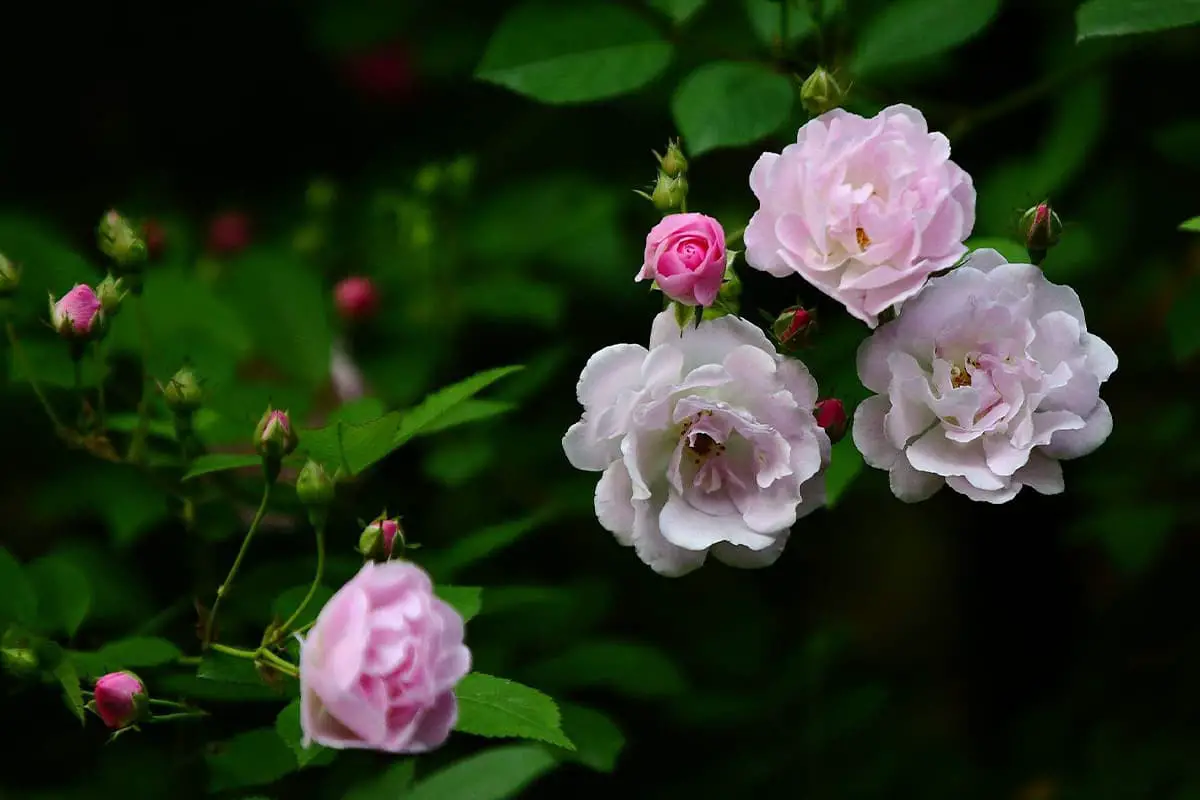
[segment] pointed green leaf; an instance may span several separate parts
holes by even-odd
[[[509,522],[491,526],[459,539],[447,547],[435,548],[432,544],[422,555],[422,562],[426,569],[440,580],[450,580],[462,570],[510,546],[551,519],[551,513],[543,512]]]
[[[781,7],[783,3],[778,0],[745,0],[746,12],[751,25],[761,42],[770,47],[778,47],[782,39],[781,18]],[[793,44],[806,38],[814,33],[816,29],[807,3],[798,3],[792,2],[789,10],[788,25],[788,41]]]
[[[1200,217],[1194,217],[1182,223],[1179,227],[1180,231],[1195,232],[1200,232]]]
[[[4,548],[0,546],[0,588],[0,622],[16,622],[33,627],[37,618],[37,596],[20,563]]]
[[[302,768],[311,764],[320,766],[328,764],[336,756],[336,751],[313,742],[307,747],[303,746],[303,734],[300,723],[300,700],[294,700],[285,707],[276,718],[275,730],[278,735],[295,755],[298,766]]]
[[[38,628],[46,633],[64,633],[69,637],[73,636],[86,617],[91,604],[91,593],[88,576],[68,560],[49,555],[27,565],[25,573],[37,596]]]
[[[156,667],[176,661],[183,655],[179,648],[170,641],[155,637],[133,637],[110,642],[95,652],[71,652],[70,657],[82,673],[91,678],[99,677],[109,672],[128,669],[133,670]]]
[[[496,400],[478,399],[469,399],[451,408],[432,422],[423,427],[417,435],[428,435],[461,425],[477,422],[508,413],[517,407],[514,403]]]
[[[340,420],[321,429],[305,430],[300,431],[300,448],[313,459],[333,470],[342,465],[354,475],[359,474],[388,455],[400,445],[394,441],[402,420],[401,412],[395,411],[381,417],[357,423],[352,423]]]
[[[185,481],[202,475],[214,472],[260,466],[263,458],[255,454],[240,454],[212,453],[202,455],[193,460],[188,470],[183,477]]]
[[[468,621],[477,615],[482,607],[482,587],[438,585],[434,588],[436,595],[456,609],[463,616],[464,621]]]
[[[898,0],[881,7],[880,12],[867,22],[857,38],[857,49],[852,62],[852,71],[855,76],[885,72],[888,68],[943,53],[969,40],[984,30],[999,11],[1001,0],[974,0],[965,3],[960,0]]]
[[[660,11],[672,19],[675,24],[681,25],[689,19],[705,4],[706,0],[649,0],[649,5]]]
[[[1089,0],[1078,7],[1076,15],[1078,41],[1094,37],[1124,35],[1153,32],[1200,24],[1200,0]]]
[[[444,388],[430,395],[417,406],[404,414],[398,431],[395,436],[395,446],[399,446],[438,421],[458,406],[497,381],[522,369],[522,366],[516,365],[487,370]]]
[[[515,744],[493,748],[450,764],[417,784],[404,796],[405,800],[503,800],[515,796],[529,784],[554,768],[558,762],[543,745]]]
[[[455,690],[459,705],[459,713],[456,730],[488,737],[514,737],[540,740],[572,751],[574,746],[562,731],[559,710],[551,698],[532,688],[509,680],[473,672],[462,679]]]
[[[528,674],[540,684],[565,690],[592,687],[605,687],[620,694],[640,698],[664,697],[683,693],[687,688],[686,680],[676,664],[662,650],[643,644],[615,640],[586,642],[545,660],[529,669]]]
[[[617,760],[625,744],[625,737],[619,728],[608,716],[594,709],[573,704],[562,704],[561,709],[563,730],[576,747],[576,752],[564,755],[600,772],[611,772],[615,769]]]
[[[789,119],[796,91],[790,79],[760,64],[727,61],[704,64],[686,77],[674,93],[671,104],[672,112],[687,152],[695,156],[716,148],[749,145],[772,133]]]
[[[208,788],[212,792],[271,783],[298,769],[297,761],[292,751],[272,728],[263,728],[245,732],[225,741],[214,744],[206,755],[210,775]]]
[[[475,74],[477,78],[502,86],[545,103],[573,103],[599,100],[634,91],[657,77],[671,60],[672,48],[647,20],[629,9],[613,4],[575,2],[567,4],[530,3],[510,9],[493,35]]]
[[[68,710],[78,718],[81,724],[84,723],[84,704],[79,676],[73,663],[68,659],[63,659],[55,668],[53,673],[63,689],[63,697]]]

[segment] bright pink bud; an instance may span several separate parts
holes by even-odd
[[[158,260],[163,254],[166,248],[167,236],[165,227],[158,220],[150,219],[143,223],[141,232],[143,240],[146,246],[148,258],[152,260]]]
[[[784,310],[776,319],[772,325],[772,332],[780,346],[786,352],[792,352],[806,345],[815,326],[815,321],[813,315],[801,306],[796,306]]]
[[[842,401],[835,398],[828,398],[818,401],[814,410],[814,414],[817,424],[825,430],[830,439],[831,443],[836,443],[845,435],[847,424],[847,415]]]
[[[77,284],[63,297],[56,301],[50,296],[50,313],[52,326],[62,336],[68,338],[86,338],[97,330],[101,315],[101,301],[93,289],[85,284]]]
[[[368,99],[379,101],[393,101],[405,99],[410,93],[415,83],[415,77],[408,48],[403,42],[395,42],[363,53],[353,54],[346,59],[344,66],[350,81],[359,92]]]
[[[348,321],[362,321],[371,318],[378,309],[379,298],[373,282],[370,278],[363,276],[351,276],[340,281],[335,288],[335,301],[338,312],[342,318]]]
[[[106,726],[112,729],[124,728],[137,721],[141,713],[140,706],[144,699],[145,691],[143,684],[136,676],[128,672],[114,672],[103,676],[96,683],[94,693],[95,710]]]
[[[369,560],[384,562],[391,559],[398,539],[403,547],[404,539],[402,530],[397,519],[386,517],[386,510],[384,514],[372,521],[362,532],[359,542],[359,552]]]
[[[293,429],[287,412],[269,408],[259,422],[254,435],[254,444],[257,452],[265,458],[277,460],[293,453],[298,443],[298,437]]]
[[[249,216],[239,211],[228,211],[217,215],[211,222],[208,237],[208,249],[215,254],[226,256],[233,255],[239,252],[249,245],[251,238]]]
[[[384,519],[380,525],[380,530],[385,552],[389,557],[392,553],[396,536],[399,531],[399,526],[396,520],[392,519]]]

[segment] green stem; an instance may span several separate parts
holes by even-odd
[[[198,710],[196,711],[175,713],[163,715],[158,715],[150,717],[146,722],[151,723],[173,721],[185,719],[194,719],[203,718],[209,716],[207,712]]]
[[[257,651],[229,646],[213,642],[209,646],[212,650],[234,657],[252,660],[257,659]]]
[[[195,710],[190,706],[179,702],[154,698],[150,698],[148,701],[150,705],[155,705],[172,708],[176,708],[186,710]]]
[[[299,673],[297,666],[269,651],[265,650],[260,650],[260,656],[261,660],[265,661],[280,671],[293,677],[298,677]]]
[[[269,646],[283,639],[291,626],[303,612],[314,596],[323,576],[325,556],[324,535],[324,520],[318,525],[314,527],[316,537],[317,553],[317,565],[315,575],[307,593],[297,608],[282,624],[276,631],[271,641],[266,643]]]
[[[280,671],[293,677],[297,677],[299,673],[297,666],[271,652],[264,647],[252,650],[227,646],[218,643],[214,643],[209,646],[214,650],[230,656],[270,664]]]
[[[733,233],[726,237],[726,245],[736,243],[741,240],[745,232],[747,226],[742,226]]]
[[[85,411],[87,403],[85,393],[83,388],[82,371],[82,357],[73,358],[73,375],[74,389],[79,407],[79,422],[78,426],[82,431],[84,427],[83,423],[86,419]]]
[[[244,538],[238,553],[224,581],[218,589],[216,599],[206,622],[203,643],[206,648],[211,642],[212,632],[222,598],[229,591],[254,536],[266,512],[274,481],[268,480],[265,485],[260,505]]]
[[[312,620],[294,631],[295,634],[301,634],[306,632],[314,626],[316,621]]]
[[[7,338],[10,344],[15,361],[28,381],[33,391],[53,425],[57,434],[61,437],[67,432],[67,428],[60,421],[41,389],[30,367],[20,346],[13,323],[9,319],[6,323]]]
[[[98,430],[103,434],[106,430],[106,404],[105,381],[107,374],[106,352],[101,341],[96,341],[94,354],[98,370],[97,402]]]
[[[149,369],[151,343],[150,325],[146,314],[144,297],[136,296],[134,304],[142,350],[142,374],[141,393],[137,409],[138,421],[127,455],[127,461],[139,462],[143,459],[146,437],[148,433],[150,392],[149,391],[150,378]]]

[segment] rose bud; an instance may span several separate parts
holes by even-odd
[[[643,265],[635,280],[653,279],[660,290],[675,302],[689,306],[711,306],[717,297],[726,271],[725,235],[720,223],[714,219],[698,213],[670,214],[656,225],[647,236]]]
[[[360,536],[359,545],[359,551],[366,559],[381,562],[389,560],[393,554],[398,539],[403,545],[404,539],[402,529],[399,524],[398,518],[388,518],[386,512],[366,526]]]
[[[844,94],[842,89],[830,73],[819,65],[814,71],[803,83],[801,87],[801,104],[810,115],[817,116],[835,108],[841,104]]]
[[[165,251],[167,239],[167,233],[165,228],[158,220],[150,219],[142,223],[141,236],[145,244],[148,258],[155,261],[161,258]]]
[[[1043,202],[1027,210],[1022,217],[1021,227],[1030,259],[1034,265],[1039,265],[1044,259],[1048,250],[1058,243],[1062,229],[1061,221],[1048,202]]]
[[[134,271],[147,257],[147,246],[127,219],[115,210],[110,210],[103,217],[97,229],[97,241],[99,249],[113,261],[123,271]]]
[[[686,200],[688,185],[685,175],[681,174],[676,177],[670,177],[664,172],[660,171],[656,184],[649,196],[656,209],[665,213],[680,210]]]
[[[162,389],[164,400],[169,408],[176,414],[190,414],[201,407],[203,399],[203,394],[199,381],[194,373],[190,368],[185,366],[178,370]]]
[[[232,256],[239,252],[249,245],[251,240],[250,227],[250,219],[246,214],[239,211],[229,211],[218,214],[212,221],[208,233],[207,246],[210,252],[222,256]]]
[[[100,332],[103,320],[101,301],[92,288],[83,284],[77,284],[67,294],[57,301],[50,294],[50,316],[52,326],[63,338],[80,342],[96,337]]]
[[[379,305],[379,297],[372,280],[364,276],[350,276],[340,281],[336,286],[334,292],[336,309],[342,318],[352,322],[365,321],[374,315]]]
[[[145,710],[146,696],[143,684],[133,673],[124,671],[106,674],[96,682],[93,701],[89,705],[109,729],[121,729],[137,722],[143,715]]]
[[[815,319],[812,313],[800,306],[793,306],[783,311],[776,319],[772,325],[772,332],[781,349],[791,353],[808,344],[810,337],[816,327]]]
[[[819,426],[825,430],[832,444],[836,444],[845,435],[847,426],[847,415],[842,401],[834,397],[817,401],[814,411],[814,416]]]
[[[293,429],[287,412],[269,408],[256,427],[254,438],[254,444],[257,452],[267,460],[278,461],[292,453],[298,445],[298,438]]]
[[[675,178],[687,172],[688,165],[677,139],[669,141],[665,157],[655,153],[660,165],[662,173],[671,178]]]
[[[336,487],[324,468],[317,462],[309,459],[301,470],[296,481],[296,491],[298,499],[308,510],[310,523],[317,529],[322,529],[328,515],[328,510],[335,497]]]
[[[110,273],[96,288],[96,294],[100,302],[101,308],[105,316],[109,318],[114,317],[120,309],[122,303],[128,292],[124,290],[124,281],[120,278],[115,278]]]

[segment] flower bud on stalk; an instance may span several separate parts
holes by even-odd
[[[319,463],[309,459],[299,473],[296,483],[296,490],[298,498],[308,511],[310,525],[319,530],[323,528],[328,517],[329,508],[335,498],[336,490],[334,482]]]
[[[660,156],[656,153],[662,173],[673,179],[686,173],[688,165],[677,139],[668,142],[666,156]]]
[[[399,518],[388,518],[386,511],[365,527],[360,537],[358,550],[366,559],[378,562],[383,562],[392,559],[398,541],[402,550],[405,545],[403,531],[399,524]]]
[[[656,208],[663,213],[670,213],[685,208],[688,187],[686,176],[682,175],[671,177],[660,171],[658,179],[650,198]]]
[[[801,84],[801,104],[811,116],[818,116],[841,105],[845,93],[832,75],[824,67],[818,66],[808,78]]]
[[[86,707],[101,718],[105,725],[111,729],[118,730],[131,726],[148,716],[148,700],[143,683],[136,675],[127,671],[106,674],[96,681],[93,699]]]
[[[77,284],[65,295],[57,301],[52,293],[49,299],[49,310],[51,325],[60,336],[69,343],[72,357],[75,361],[82,357],[84,346],[88,342],[99,338],[104,334],[105,322],[100,298],[92,288],[83,284]]]
[[[298,438],[293,429],[287,412],[268,408],[254,431],[254,445],[256,450],[263,459],[264,469],[268,482],[273,483],[278,476],[282,459],[293,452],[298,444]]]
[[[158,384],[166,404],[171,411],[174,419],[174,425],[177,438],[186,455],[190,449],[194,432],[193,421],[194,412],[201,407],[203,400],[203,392],[197,377],[190,367],[184,366],[174,374],[165,386]]]
[[[1022,217],[1021,228],[1030,260],[1033,265],[1040,265],[1045,258],[1049,249],[1055,246],[1059,241],[1062,229],[1062,221],[1047,202],[1042,202],[1026,211]]]
[[[119,312],[121,305],[128,293],[124,288],[124,279],[116,278],[110,273],[96,288],[96,293],[105,317],[111,319]]]
[[[783,311],[772,324],[772,333],[781,350],[787,353],[792,353],[807,345],[812,334],[816,328],[816,322],[812,313],[800,306],[793,306]]]
[[[846,432],[847,424],[847,416],[843,403],[835,398],[829,398],[818,401],[814,410],[814,416],[818,425],[825,430],[830,440],[831,444],[835,444],[843,438]]]
[[[140,296],[142,289],[142,273],[147,254],[147,248],[145,242],[126,218],[114,210],[110,210],[103,217],[97,229],[97,241],[99,249],[113,261],[117,272],[121,276],[127,278],[128,288],[136,296]]]

